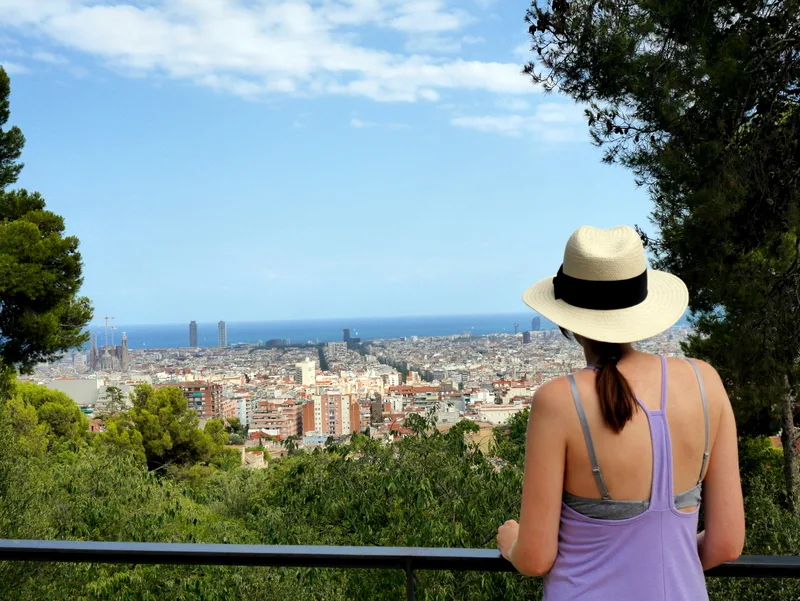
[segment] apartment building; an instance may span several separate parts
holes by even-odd
[[[340,391],[328,390],[323,394],[313,395],[312,400],[309,404],[313,406],[313,431],[338,437],[351,434],[360,430],[361,424],[361,408],[354,395],[350,394],[344,394]],[[305,414],[310,417],[312,409],[307,409]],[[303,427],[307,432],[312,430],[307,425]]]
[[[222,388],[221,385],[204,381],[192,381],[176,384],[182,391],[185,398],[186,398],[190,408],[194,409],[201,420],[213,419],[220,416]]]
[[[284,440],[292,436],[303,436],[303,407],[292,400],[259,401],[254,403],[255,407],[251,417],[250,430],[262,432],[267,435],[276,437]]]

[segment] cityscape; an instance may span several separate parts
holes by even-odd
[[[103,414],[109,387],[119,388],[125,398],[137,384],[180,388],[190,407],[197,413],[200,428],[210,419],[237,420],[248,428],[242,447],[266,448],[273,459],[285,454],[285,441],[292,440],[298,447],[310,449],[331,442],[345,442],[353,433],[368,432],[372,438],[388,443],[411,433],[404,425],[412,413],[431,418],[444,430],[465,418],[480,426],[473,439],[485,440],[493,429],[528,407],[537,388],[551,378],[586,367],[581,348],[556,329],[541,329],[541,317],[533,316],[528,329],[520,330],[518,321],[513,324],[515,332],[475,336],[468,332],[447,336],[415,336],[364,341],[352,335],[352,328],[343,328],[341,341],[313,344],[295,344],[280,339],[254,344],[229,345],[226,321],[217,322],[217,345],[213,348],[198,348],[197,321],[188,323],[185,348],[129,349],[125,332],[116,346],[113,334],[105,337],[111,344],[98,346],[97,336],[93,336],[89,351],[72,353],[57,362],[38,365],[30,380],[66,393],[78,403],[96,431],[102,431],[103,423],[94,416]],[[659,354],[678,355],[691,330],[688,326],[677,326],[657,337],[638,344],[639,349]],[[247,466],[254,463],[245,451],[241,459]]]
[[[800,2],[502,0],[0,0],[0,601],[229,601],[573,601],[595,599],[671,601],[800,600]]]

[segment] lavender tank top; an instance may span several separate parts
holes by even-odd
[[[544,580],[544,601],[708,601],[704,575],[697,549],[698,508],[689,513],[680,511],[675,507],[671,443],[666,414],[667,369],[666,358],[662,357],[662,384],[660,410],[650,411],[637,399],[649,422],[653,456],[653,474],[650,501],[647,510],[631,519],[609,520],[587,517],[562,502],[557,559]],[[600,472],[595,460],[592,464],[596,479]]]

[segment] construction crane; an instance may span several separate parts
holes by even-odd
[[[105,322],[105,332],[104,345],[106,348],[109,344],[109,320],[113,320],[115,318],[106,315],[104,318]]]

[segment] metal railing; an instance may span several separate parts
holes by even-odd
[[[432,570],[514,572],[514,567],[495,550],[487,549],[377,547],[253,545],[54,541],[0,540],[0,561],[70,562],[181,565],[259,566],[274,567],[351,568],[401,569],[405,571],[407,599],[412,601],[416,599],[414,572],[418,570]],[[800,578],[800,556],[744,556],[737,560],[724,564],[708,572],[707,577],[724,577]]]

